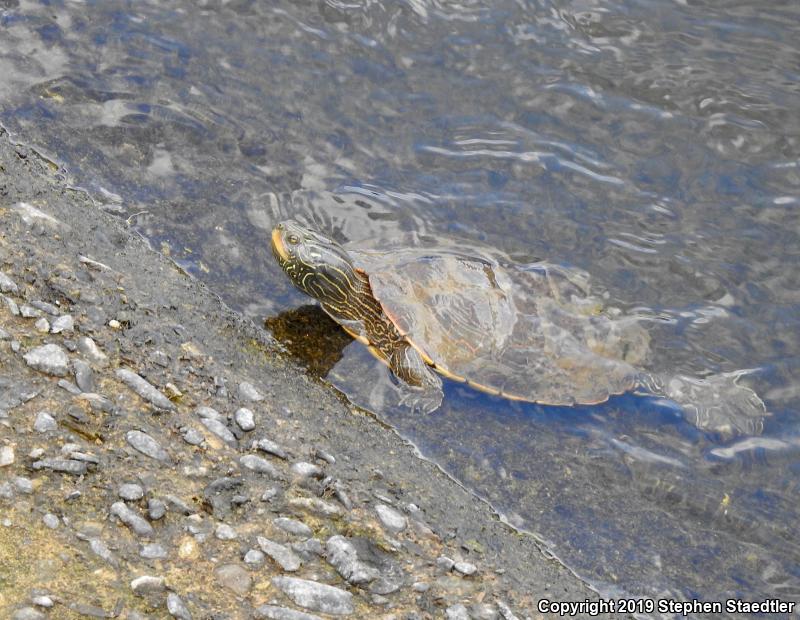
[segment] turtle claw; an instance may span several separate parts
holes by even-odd
[[[407,387],[404,392],[400,400],[401,405],[409,409],[416,414],[430,414],[437,410],[441,405],[443,398],[443,391],[435,389],[424,389],[411,387]]]

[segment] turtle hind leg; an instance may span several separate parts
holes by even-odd
[[[408,344],[395,348],[388,360],[390,368],[394,374],[404,385],[406,393],[401,400],[402,404],[409,407],[414,411],[420,411],[424,413],[431,413],[440,407],[443,397],[442,380],[424,361],[418,351]]]
[[[698,428],[719,433],[725,437],[731,437],[743,434],[758,435],[763,431],[763,419],[768,415],[763,400],[751,389],[738,383],[739,379],[750,371],[737,371],[717,374],[701,379],[679,375],[661,381],[663,394],[680,405],[686,418]]]

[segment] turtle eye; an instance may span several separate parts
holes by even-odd
[[[300,238],[296,235],[292,234],[287,237],[288,242],[292,245],[296,245],[300,242]]]

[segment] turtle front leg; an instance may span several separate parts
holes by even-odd
[[[409,389],[408,395],[403,398],[402,402],[414,410],[420,410],[427,414],[436,410],[441,404],[443,396],[442,382],[440,378],[424,361],[418,351],[408,344],[405,344],[396,348],[388,360],[390,368],[397,378],[407,385]]]

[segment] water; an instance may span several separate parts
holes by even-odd
[[[104,209],[117,212],[191,273],[208,282],[230,304],[258,322],[307,302],[280,273],[269,252],[268,231],[279,218],[300,217],[314,221],[343,241],[373,245],[399,238],[493,248],[521,265],[541,260],[586,271],[607,304],[650,319],[650,372],[698,376],[754,368],[747,380],[768,405],[762,430],[733,437],[697,428],[670,402],[625,394],[602,405],[558,408],[512,403],[448,383],[443,409],[430,416],[415,416],[351,387],[356,373],[386,386],[387,374],[357,345],[347,346],[327,377],[391,423],[425,454],[490,502],[512,525],[539,537],[554,554],[604,594],[693,598],[800,598],[800,551],[797,540],[800,457],[800,51],[800,6],[796,2],[592,0],[570,2],[465,0],[225,2],[44,2],[0,1],[0,121],[18,139],[38,146],[66,166],[71,183],[90,190]]]

